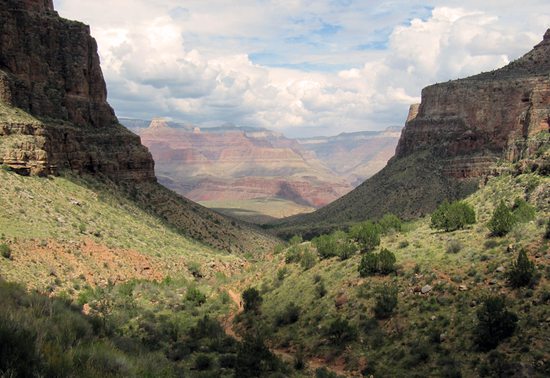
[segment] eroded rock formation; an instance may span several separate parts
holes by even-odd
[[[107,102],[107,91],[100,65],[96,42],[90,35],[89,27],[81,23],[60,18],[54,10],[52,0],[1,0],[0,5],[0,116],[0,137],[0,162],[24,173],[37,174],[48,174],[60,169],[69,169],[79,172],[102,173],[116,180],[154,181],[154,163],[147,149],[141,145],[139,138],[119,125],[113,110]]]

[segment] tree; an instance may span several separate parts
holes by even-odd
[[[376,318],[382,319],[391,316],[391,315],[397,306],[398,300],[398,290],[397,286],[384,284],[377,289],[376,297],[376,301],[374,311]]]
[[[242,295],[244,311],[247,312],[259,312],[261,304],[262,304],[263,300],[260,293],[257,289],[253,288],[249,288],[244,291]]]
[[[510,210],[502,200],[494,211],[491,219],[488,224],[488,226],[493,236],[503,236],[510,232],[513,227],[515,223],[515,218]]]
[[[395,215],[391,213],[387,213],[381,218],[379,222],[378,222],[380,226],[381,232],[386,233],[392,230],[397,232],[401,231],[402,223],[400,219]]]
[[[380,243],[380,231],[378,225],[371,221],[366,221],[353,226],[350,233],[353,238],[358,242],[361,248],[362,252],[367,252],[372,250],[377,247]]]
[[[472,206],[462,201],[456,201],[452,203],[445,201],[433,212],[431,219],[431,227],[437,229],[442,229],[448,232],[463,228],[467,225],[476,223],[475,212]]]
[[[377,253],[370,252],[372,253],[367,253],[362,256],[360,264],[358,268],[359,273],[361,277],[365,277],[376,274],[378,271],[379,261],[379,257]]]
[[[336,238],[331,235],[322,235],[313,239],[312,242],[315,246],[321,259],[325,259],[333,257],[337,255],[337,251],[338,247]]]
[[[508,273],[508,279],[510,283],[513,287],[518,287],[527,286],[533,283],[534,278],[536,269],[534,263],[529,260],[525,251],[522,249],[519,253],[516,261],[512,263],[511,268]]]
[[[504,297],[494,296],[486,298],[482,306],[478,309],[477,314],[478,322],[475,328],[475,341],[480,349],[486,351],[494,348],[503,340],[511,336],[516,329],[518,318],[515,314],[507,310]]]
[[[390,251],[385,248],[383,248],[379,254],[379,270],[381,274],[388,274],[394,271],[395,271],[395,267],[396,259],[395,255]]]

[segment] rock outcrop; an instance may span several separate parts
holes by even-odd
[[[89,27],[81,23],[60,18],[54,10],[52,0],[1,0],[0,5],[0,113],[0,135],[3,140],[0,146],[0,163],[7,165],[23,173],[46,174],[62,169],[69,169],[79,172],[102,173],[118,181],[132,180],[145,181],[155,181],[153,160],[146,148],[141,145],[140,139],[119,124],[113,110],[107,102],[107,91],[100,65],[96,42],[90,35]]]
[[[498,172],[505,164],[498,167],[496,162],[515,163],[521,159],[534,158],[544,148],[548,146],[550,121],[550,29],[542,41],[530,52],[503,68],[467,78],[429,86],[423,90],[421,104],[412,106],[398,144],[395,155],[384,169],[350,193],[317,212],[287,221],[284,227],[319,223],[332,224],[380,217],[386,212],[393,212],[406,218],[418,216],[432,211],[441,200],[460,198],[475,190],[481,177]],[[542,159],[531,166],[544,172],[548,172],[548,159]]]

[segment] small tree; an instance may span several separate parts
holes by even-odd
[[[186,300],[187,300],[193,303],[197,306],[199,306],[206,302],[206,295],[199,290],[198,288],[194,286],[190,286],[187,291],[186,296]]]
[[[379,254],[379,269],[381,274],[388,274],[394,271],[395,271],[395,267],[396,259],[395,255],[390,251],[384,248],[383,248]]]
[[[244,311],[247,312],[259,312],[261,304],[262,304],[263,300],[260,293],[257,289],[253,288],[249,288],[244,291],[242,295]]]
[[[488,226],[493,236],[503,236],[510,232],[513,227],[515,223],[515,218],[510,210],[502,200],[493,213],[492,217],[488,224]]]
[[[494,348],[503,340],[511,336],[516,329],[518,318],[515,314],[507,310],[504,297],[496,297],[487,297],[482,306],[478,309],[477,314],[478,322],[475,331],[475,341],[481,350],[489,350]]]
[[[315,238],[311,241],[315,246],[321,259],[325,259],[330,258],[336,256],[338,251],[338,247],[336,238],[331,235],[322,235]]]
[[[376,301],[374,309],[375,316],[380,319],[389,317],[397,306],[398,300],[398,290],[397,286],[384,284],[384,285],[378,288],[376,296]]]
[[[379,223],[381,230],[381,232],[386,233],[392,231],[392,230],[397,232],[401,231],[402,223],[402,221],[395,215],[391,213],[387,213],[382,217],[378,223]]]
[[[362,252],[367,252],[372,250],[377,247],[380,243],[380,233],[379,226],[371,221],[367,221],[356,225],[352,227],[351,231],[351,235],[359,244],[361,248]]]
[[[372,253],[367,253],[362,256],[360,264],[358,268],[359,273],[361,277],[365,277],[376,274],[378,272],[379,260],[379,255],[376,253],[370,252]]]
[[[356,251],[356,247],[353,241],[346,239],[347,240],[343,240],[339,241],[338,246],[338,255],[340,259],[341,260],[345,260],[349,258],[354,255]]]
[[[305,270],[308,270],[312,268],[317,262],[317,258],[316,254],[312,251],[308,250],[304,250],[301,256],[300,263],[301,267]]]
[[[475,212],[472,206],[462,201],[456,201],[450,204],[445,201],[440,205],[432,215],[431,220],[431,227],[437,229],[443,229],[448,232],[463,228],[467,225],[476,223]]]
[[[536,269],[534,263],[529,260],[525,251],[522,249],[519,253],[516,261],[512,263],[511,269],[508,272],[508,279],[510,283],[513,287],[518,287],[527,286],[533,283],[534,278]]]

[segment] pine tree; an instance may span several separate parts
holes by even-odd
[[[526,286],[533,282],[533,277],[534,279],[536,269],[534,263],[529,260],[525,251],[522,249],[519,253],[517,260],[513,263],[511,268],[508,273],[508,279],[510,283],[513,287],[519,287]]]

